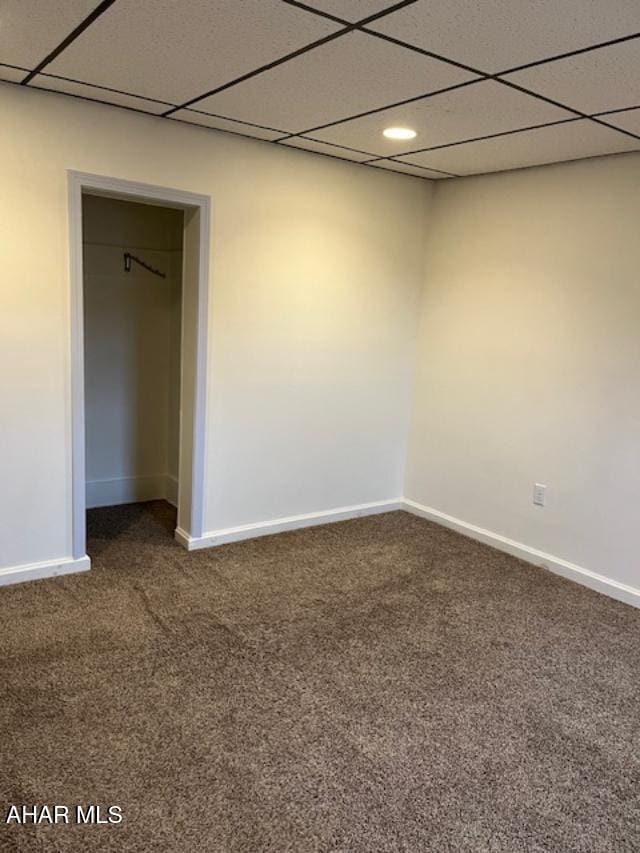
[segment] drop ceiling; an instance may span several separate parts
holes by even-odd
[[[190,123],[428,179],[442,179],[630,151],[640,151],[640,2],[636,0],[349,0],[61,0],[2,0],[0,7],[0,80],[153,114],[166,121]],[[415,128],[417,138],[401,142],[384,139],[381,131],[392,124]]]

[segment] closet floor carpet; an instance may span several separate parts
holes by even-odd
[[[376,851],[614,853],[640,850],[640,612],[415,517],[399,511],[187,554],[172,540],[173,510],[161,502],[90,511],[88,527],[92,572],[0,589],[1,634],[0,849],[4,851],[161,851],[165,853]],[[4,823],[10,805],[67,805],[70,823],[32,826]],[[76,805],[121,808],[120,824],[74,825]]]

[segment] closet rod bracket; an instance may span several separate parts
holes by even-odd
[[[128,252],[124,252],[124,271],[128,273],[131,271],[132,260],[145,269],[153,274],[166,279],[166,274],[154,268],[141,259]]]

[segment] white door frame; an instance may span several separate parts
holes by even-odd
[[[165,187],[68,170],[68,187],[70,255],[71,393],[71,427],[72,449],[71,466],[72,488],[72,529],[73,559],[80,559],[86,556],[85,414],[84,391],[83,253],[82,226],[82,192],[99,195],[199,212],[199,241],[196,330],[186,330],[196,335],[193,411],[193,434],[191,438],[191,489],[189,518],[178,517],[177,540],[186,545],[185,539],[203,537],[204,519],[205,423],[206,409],[210,234],[211,210],[210,197]],[[184,440],[181,416],[180,439],[181,448]],[[182,477],[179,470],[179,508]],[[183,280],[183,301],[185,284]]]

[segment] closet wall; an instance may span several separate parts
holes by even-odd
[[[182,236],[182,211],[94,196],[84,196],[83,209],[85,341],[86,466],[87,506],[102,506],[164,497],[175,503],[177,492],[179,421]],[[133,262],[130,273],[124,270],[124,252],[130,252],[167,275],[162,279]]]

